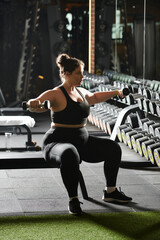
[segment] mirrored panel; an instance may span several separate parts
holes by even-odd
[[[110,68],[115,71],[133,75],[138,78],[143,79],[160,79],[160,56],[159,52],[160,44],[160,1],[154,0],[136,0],[132,1],[122,0],[123,1],[114,0],[114,22],[112,26],[112,40],[111,55]]]

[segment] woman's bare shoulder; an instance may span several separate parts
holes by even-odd
[[[93,95],[91,92],[84,88],[80,86],[77,88],[85,95],[89,96]]]

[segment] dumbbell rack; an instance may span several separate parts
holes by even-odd
[[[115,125],[111,135],[110,138],[112,140],[116,141],[117,139],[117,129],[120,125],[124,124],[127,118],[127,117],[130,113],[139,112],[140,112],[141,115],[142,113],[139,108],[138,104],[136,104],[134,105],[128,106],[123,109],[122,110],[119,115],[118,117]]]
[[[126,97],[127,98],[121,99],[116,99],[114,98],[102,104],[97,104],[100,106],[91,108],[91,116],[94,115],[93,122],[89,120],[92,124],[98,127],[107,134],[110,135],[110,139],[118,141],[118,137],[117,130],[119,126],[124,127],[122,126],[127,124],[127,130],[124,129],[124,133],[128,131],[128,133],[133,134],[129,131],[134,131],[134,133],[139,130],[139,131],[143,131],[143,121],[146,120],[148,125],[148,131],[142,140],[140,138],[139,143],[141,144],[140,148],[148,144],[152,144],[155,139],[155,133],[149,134],[149,126],[154,126],[159,134],[156,141],[158,142],[157,148],[155,151],[155,156],[158,158],[153,160],[148,159],[143,152],[138,152],[142,158],[149,160],[152,164],[156,165],[157,164],[160,168],[160,127],[157,129],[157,124],[160,123],[159,119],[160,115],[158,114],[153,114],[152,111],[147,111],[146,107],[141,109],[138,100],[142,99],[146,105],[150,101],[148,96],[152,95],[152,89],[155,94],[157,87],[160,96],[160,89],[157,84],[160,86],[160,83],[156,82],[147,80],[146,79],[144,88],[145,92],[141,94],[139,91],[139,86],[143,87],[141,79],[137,79],[134,77],[122,74],[114,73],[112,72],[106,75],[110,81],[108,82],[99,81],[99,84],[94,85],[95,84],[90,84],[90,86],[93,85],[92,91],[92,92],[97,91],[111,91],[117,89],[122,89],[127,86],[130,90],[131,94]],[[86,80],[89,82],[95,81],[95,76],[90,75],[90,79]],[[108,127],[111,123],[112,131],[109,133]],[[137,125],[135,126],[131,125],[135,120]],[[153,82],[156,84],[153,90]],[[131,117],[133,121],[130,122],[127,120],[130,119],[131,121]],[[114,115],[115,111],[119,114]],[[106,110],[110,107],[110,111]],[[117,109],[114,109],[116,105]],[[102,127],[106,125],[106,128]],[[101,126],[101,121],[103,123]],[[100,77],[103,78],[103,76]]]

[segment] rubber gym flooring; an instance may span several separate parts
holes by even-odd
[[[84,177],[88,192],[89,200],[83,200],[80,189],[79,190],[79,195],[80,199],[83,203],[82,208],[84,212],[126,212],[149,211],[160,210],[160,168],[154,167],[142,157],[124,145],[120,143],[122,150],[122,161],[117,181],[117,188],[121,187],[121,189],[124,193],[133,198],[132,202],[126,205],[109,203],[105,203],[101,200],[104,186],[103,165],[102,163],[96,164],[89,164],[82,161],[81,168]],[[55,214],[68,213],[68,198],[61,179],[60,174],[58,169],[50,169],[16,169],[8,170],[2,169],[0,172],[0,216],[10,215]],[[33,140],[37,141],[38,145],[41,145],[44,132],[50,127],[50,120],[48,116],[42,114],[34,116],[36,121],[36,125],[32,130],[32,134]],[[11,142],[12,146],[17,147],[23,147],[26,140],[26,134],[21,134],[19,135],[12,135]],[[42,152],[33,152],[29,153],[25,152],[25,156],[37,157]],[[99,130],[95,127],[88,124],[87,129],[98,134]],[[1,147],[4,147],[5,140],[3,134],[1,134],[0,139]],[[15,153],[5,153],[5,155],[10,154],[15,158],[19,156]],[[0,152],[1,158],[4,153]]]

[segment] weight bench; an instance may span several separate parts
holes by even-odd
[[[10,152],[4,152],[4,151],[0,153],[0,170],[5,169],[3,170],[10,169],[24,169],[49,168],[60,168],[56,165],[54,166],[50,166],[44,159],[43,156],[42,151],[32,152],[28,151],[20,152],[14,152],[16,151]],[[89,199],[85,183],[83,176],[80,170],[79,171],[79,183],[83,198],[85,199]],[[34,158],[33,156],[34,154]]]
[[[28,116],[0,116],[0,131],[5,132],[9,131],[8,132],[12,131],[13,132],[18,131],[19,135],[21,133],[21,129],[23,128],[25,129],[27,133],[27,137],[26,146],[25,148],[15,148],[11,150],[23,150],[21,151],[27,150],[29,151],[38,150],[38,146],[36,146],[36,143],[32,141],[32,134],[30,128],[35,126],[35,121],[32,117]],[[0,151],[5,151],[5,149],[4,148],[0,148]]]
[[[28,139],[26,143],[26,148],[11,148],[11,152],[7,152],[6,153],[5,148],[0,148],[0,169],[21,169],[42,168],[56,168],[59,166],[50,166],[44,159],[41,150],[40,146],[36,146],[36,142],[32,142],[32,134],[30,128],[30,127],[34,127],[35,123],[34,119],[29,116],[0,116],[0,128],[5,128],[6,133],[6,129],[11,127],[21,129],[21,128],[25,128],[27,132],[27,137]],[[80,170],[79,171],[79,182],[83,198],[88,200],[88,195],[84,179],[82,174]],[[30,151],[35,151],[34,154],[34,159],[33,156],[33,152]]]

